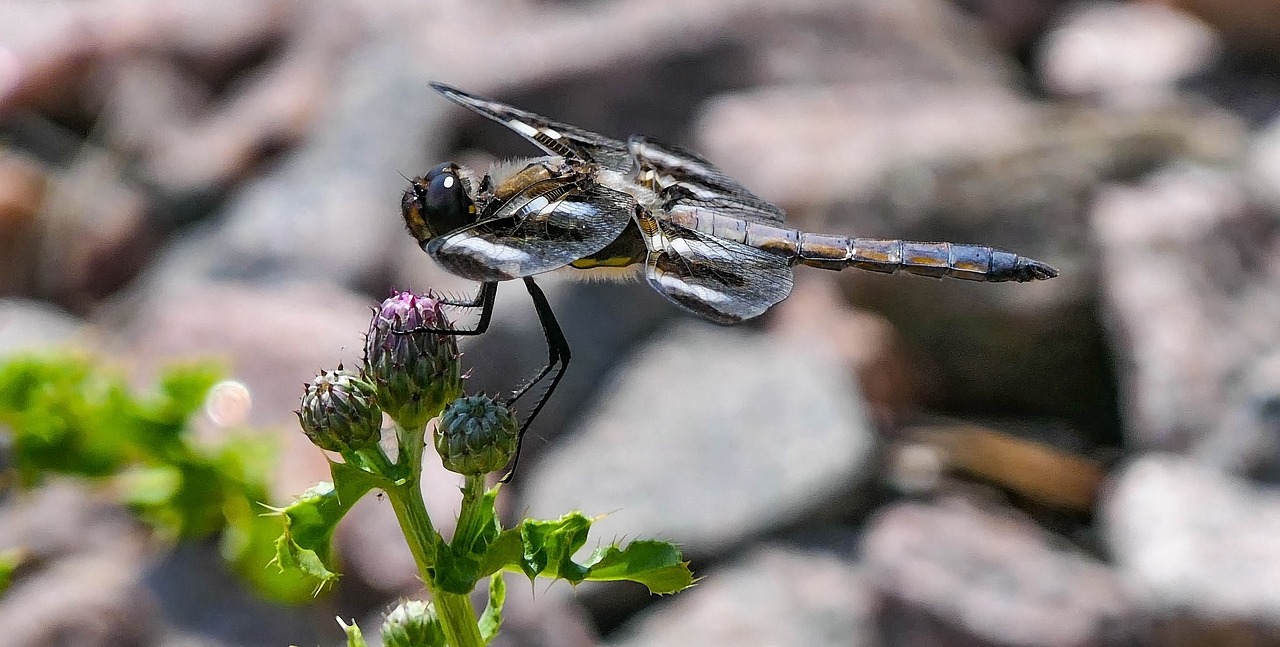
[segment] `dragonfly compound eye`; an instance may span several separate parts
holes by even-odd
[[[474,204],[468,195],[466,184],[460,174],[461,168],[451,163],[445,163],[431,170],[415,188],[421,187],[417,193],[422,205],[422,216],[428,228],[437,235],[447,233],[467,225],[474,220],[475,210]]]

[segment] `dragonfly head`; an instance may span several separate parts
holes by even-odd
[[[406,227],[423,248],[435,237],[455,230],[474,222],[476,215],[476,208],[470,193],[472,184],[468,170],[448,161],[432,169],[426,175],[413,178],[409,187],[402,196],[401,208]]]

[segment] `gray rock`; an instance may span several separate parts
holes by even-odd
[[[849,561],[831,555],[785,547],[771,546],[756,549],[727,566],[704,573],[700,585],[684,592],[630,621],[609,644],[621,647],[696,645],[709,647],[795,645],[868,646],[879,645],[874,624],[873,597],[859,568]]]
[[[817,348],[777,342],[746,331],[687,324],[673,329],[638,352],[601,391],[603,399],[586,417],[579,430],[521,475],[526,505],[531,516],[554,518],[574,508],[590,514],[610,513],[592,529],[598,538],[655,537],[674,539],[690,554],[706,554],[740,542],[767,529],[849,507],[849,488],[864,479],[873,441],[859,393],[844,372]]]
[[[39,350],[47,347],[72,341],[84,325],[78,319],[46,303],[14,298],[0,299],[0,356],[22,352]]]
[[[1224,43],[1210,27],[1191,15],[1161,4],[1100,2],[1085,5],[1067,15],[1041,42],[1038,65],[1046,87],[1059,94],[1076,97],[1091,96],[1106,102],[1136,107],[1169,100],[1175,96],[1177,82],[1205,70],[1213,63]]]
[[[1103,507],[1103,530],[1119,569],[1134,596],[1134,603],[1156,619],[1159,628],[1168,635],[1224,636],[1218,632],[1254,627],[1253,640],[1233,644],[1264,644],[1257,641],[1280,632],[1280,552],[1280,489],[1256,486],[1186,458],[1164,454],[1150,454],[1136,460],[1119,473]]]
[[[1253,139],[1246,162],[1246,177],[1251,195],[1275,213],[1280,213],[1280,119],[1276,119],[1261,130]]]
[[[1104,301],[1122,362],[1122,404],[1129,442],[1136,448],[1197,452],[1223,468],[1274,471],[1280,464],[1276,454],[1250,455],[1260,445],[1246,437],[1274,427],[1267,403],[1280,396],[1280,382],[1268,376],[1276,371],[1267,367],[1280,343],[1274,323],[1280,315],[1280,299],[1276,298],[1280,275],[1273,251],[1280,242],[1270,219],[1253,206],[1241,177],[1230,171],[1182,164],[1153,175],[1137,186],[1111,186],[1100,193],[1091,218],[1102,251]]]
[[[19,550],[24,557],[23,566],[0,602],[0,620],[5,628],[0,645],[30,647],[65,645],[104,646],[127,646],[150,644],[162,625],[154,597],[145,588],[143,578],[152,556],[152,547],[145,534],[124,509],[110,505],[77,486],[62,482],[43,487],[23,496],[9,496],[0,512],[0,550]]]
[[[1030,646],[1101,645],[1130,644],[1126,626],[1129,610],[1118,579],[1106,566],[1057,541],[1034,524],[1011,510],[988,512],[956,499],[941,504],[899,503],[880,510],[868,529],[861,552],[867,574],[882,597],[881,627],[888,644],[988,644]]]
[[[723,95],[708,103],[695,125],[700,152],[763,198],[796,211],[825,207],[834,202],[869,201],[879,188],[883,175],[897,167],[965,152],[976,155],[984,151],[993,153],[1014,144],[1034,123],[1036,110],[1001,84],[955,85],[937,81],[891,79],[826,86],[769,87]]]

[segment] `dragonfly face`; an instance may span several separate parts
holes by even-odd
[[[470,193],[470,174],[454,163],[446,162],[434,168],[425,175],[414,178],[402,197],[401,203],[402,215],[409,231],[425,250],[430,241],[438,235],[454,231],[474,222],[477,210]]]

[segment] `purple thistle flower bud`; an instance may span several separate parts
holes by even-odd
[[[507,407],[497,403],[487,396],[480,395],[459,398],[450,403],[444,410],[435,433],[435,445],[446,469],[464,475],[481,475],[501,469],[509,462],[517,447],[519,430],[519,422]]]
[[[463,393],[456,338],[452,335],[427,331],[450,328],[438,300],[430,296],[420,296],[407,292],[398,292],[384,301],[372,318],[365,346],[365,373],[377,388],[379,400],[385,410],[405,428],[419,428],[441,411],[445,404]]]
[[[382,417],[375,399],[373,387],[358,374],[340,367],[337,371],[326,371],[319,375],[307,386],[298,415],[303,430],[314,444],[325,450],[343,452],[361,449],[379,441]]]

